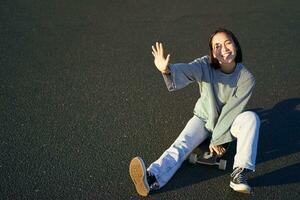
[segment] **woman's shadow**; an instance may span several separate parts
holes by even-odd
[[[257,187],[261,186],[280,185],[295,183],[300,182],[300,106],[300,98],[294,98],[292,99],[285,100],[275,105],[272,109],[268,110],[259,109],[253,110],[258,113],[261,119],[261,129],[257,161],[258,165],[261,164],[267,163],[269,169],[267,173],[249,180],[249,183]]]
[[[289,164],[289,156],[294,154],[299,157],[300,147],[300,98],[293,98],[280,102],[270,109],[265,109],[259,108],[251,110],[257,113],[261,120],[260,134],[257,158],[257,166],[264,165],[262,168],[268,168],[267,173],[249,179],[249,183],[255,187],[296,183],[300,182],[300,162],[293,162],[293,164]],[[223,158],[228,160],[227,168],[225,172],[220,170],[213,166],[197,165],[189,164],[186,160],[184,163],[167,185],[162,189],[155,192],[156,193],[164,192],[188,186],[213,178],[226,175],[229,175],[232,169],[236,145],[234,141]]]

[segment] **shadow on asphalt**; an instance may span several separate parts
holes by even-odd
[[[295,153],[300,152],[300,107],[300,98],[294,98],[280,102],[270,109],[263,109],[259,108],[251,110],[258,114],[261,120],[260,136],[257,160],[257,164],[258,164],[273,160],[279,162],[275,160]],[[167,185],[160,190],[153,192],[155,194],[177,189],[184,187],[227,174],[228,176],[231,171],[233,164],[233,160],[235,152],[236,142],[233,142],[224,157],[228,160],[226,172],[219,170],[215,167],[201,165],[194,165],[190,164],[185,161],[181,168],[177,171],[175,175]],[[296,163],[288,166],[284,166],[281,168],[262,175],[249,180],[250,184],[256,187],[265,186],[291,184],[300,182],[300,163]],[[272,165],[268,168],[272,169]]]
[[[282,168],[263,175],[249,180],[249,182],[250,184],[255,186],[256,187],[278,185],[283,185],[295,183],[299,183],[300,181],[300,163],[296,163],[287,167]]]
[[[283,158],[289,155],[300,152],[300,98],[292,98],[278,103],[270,110],[258,109],[252,110],[257,112],[260,117],[262,123],[261,124],[258,156],[257,161],[258,164],[273,160],[276,162],[276,159]],[[296,183],[300,182],[300,162],[287,166],[286,166],[249,180],[249,183],[258,186],[282,185]],[[288,163],[284,164],[288,165]]]

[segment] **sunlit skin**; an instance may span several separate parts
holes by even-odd
[[[225,33],[221,32],[215,35],[212,40],[213,54],[214,58],[216,58],[219,62],[221,69],[222,72],[227,73],[231,73],[234,71],[236,64],[235,60],[236,56],[236,47],[231,37]]]
[[[170,73],[168,66],[170,58],[170,54],[167,55],[167,57],[164,57],[164,51],[162,43],[156,42],[155,46],[152,46],[152,53],[154,57],[154,63],[158,70],[163,73],[165,74]]]
[[[227,73],[232,73],[235,69],[236,64],[235,60],[236,54],[236,47],[231,37],[226,34],[227,33],[220,32],[215,35],[212,40],[213,54],[214,58],[216,58],[219,62],[221,69],[222,72]],[[167,74],[171,73],[168,67],[170,59],[170,54],[168,54],[165,58],[164,53],[163,44],[158,42],[156,42],[152,47],[152,54],[154,57],[154,63],[156,67],[161,73]],[[224,154],[226,150],[225,149],[225,148],[220,145],[210,145],[209,148],[212,153],[214,152],[218,155],[220,156]]]

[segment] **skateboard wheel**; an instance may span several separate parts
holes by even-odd
[[[225,160],[221,159],[219,163],[219,169],[223,170],[227,170],[226,169],[227,160]]]
[[[197,161],[197,154],[193,153],[191,155],[190,153],[189,159],[189,163],[195,164]]]

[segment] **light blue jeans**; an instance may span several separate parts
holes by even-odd
[[[162,154],[160,158],[151,164],[147,170],[148,171],[155,175],[160,188],[164,186],[171,178],[193,150],[207,138],[211,135],[205,127],[205,122],[200,118],[193,116],[189,121],[179,136],[171,146]],[[254,171],[255,167],[257,148],[259,133],[260,122],[259,118],[255,113],[250,111],[246,111],[238,115],[235,119],[232,125],[230,130],[232,135],[237,139],[237,145],[233,168],[238,167],[246,168]]]

